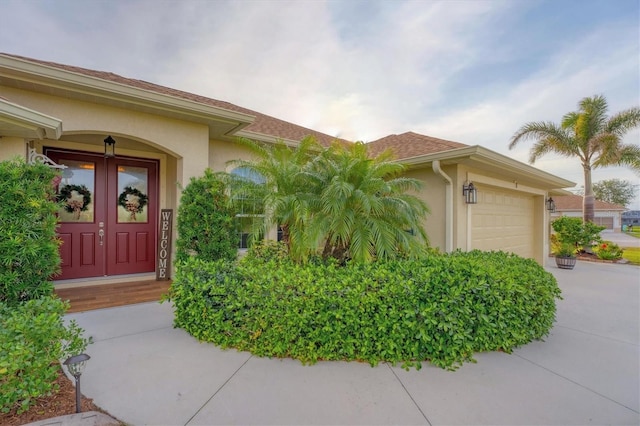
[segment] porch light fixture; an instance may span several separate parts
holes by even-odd
[[[554,200],[550,197],[546,200],[546,207],[549,212],[555,212],[556,210],[556,208]]]
[[[104,154],[105,158],[111,158],[115,157],[115,145],[116,141],[109,135],[108,137],[104,139],[104,147],[105,149]]]
[[[470,184],[463,184],[463,195],[465,198],[465,203],[468,204],[476,204],[477,202],[477,191],[473,183],[468,183]]]
[[[80,377],[87,362],[90,358],[89,354],[82,354],[76,355],[69,358],[64,361],[64,365],[66,365],[69,372],[75,379],[76,385],[76,413],[81,413],[81,402],[80,381]]]

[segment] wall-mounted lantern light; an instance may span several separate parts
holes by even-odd
[[[468,183],[470,184],[463,184],[463,195],[465,198],[465,203],[468,204],[476,204],[477,202],[477,191],[473,183]]]
[[[115,145],[116,141],[109,135],[108,137],[104,139],[104,147],[105,149],[104,154],[105,158],[111,158],[115,157]]]
[[[80,381],[80,377],[85,367],[86,363],[91,357],[87,354],[80,354],[71,357],[64,361],[64,365],[66,365],[70,374],[75,378],[76,386],[76,413],[81,413],[81,402]]]
[[[554,200],[550,197],[546,200],[546,207],[549,212],[555,212],[556,209]]]

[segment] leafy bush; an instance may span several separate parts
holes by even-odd
[[[616,244],[610,241],[604,241],[595,247],[594,251],[599,259],[608,260],[617,260],[621,259],[623,254],[623,250]]]
[[[236,259],[239,240],[234,219],[234,215],[226,189],[227,185],[223,175],[214,173],[207,168],[203,177],[193,178],[183,192],[178,212],[177,221],[176,261],[180,262],[194,256],[211,261],[218,259]]]
[[[337,262],[297,264],[291,261],[249,256],[238,262],[190,260],[180,265],[170,291],[175,310],[175,326],[183,328],[199,340],[212,342],[225,348],[232,347],[262,356],[295,358],[310,363],[320,360],[360,360],[375,364],[381,361],[402,362],[405,367],[421,368],[421,361],[429,360],[435,365],[452,369],[465,361],[471,361],[475,351],[503,350],[509,352],[515,347],[546,336],[555,320],[555,299],[560,297],[560,291],[553,276],[532,260],[500,252],[474,252],[448,255],[432,255],[424,259],[406,259],[382,262],[351,264],[340,268]]]
[[[578,250],[590,249],[593,245],[601,240],[600,233],[606,227],[597,225],[591,222],[584,222],[582,218],[576,217],[562,216],[552,222],[552,226],[557,235],[557,241],[561,244],[570,244]]]
[[[54,383],[60,366],[59,360],[84,351],[91,340],[82,338],[82,331],[73,320],[66,327],[63,321],[63,314],[68,308],[68,304],[53,296],[47,296],[10,306],[0,302],[0,411],[6,413],[14,409],[19,413],[27,410],[36,398],[50,394],[56,391]]]
[[[288,249],[286,245],[282,242],[270,240],[262,240],[252,245],[246,256],[247,258],[263,262],[271,261],[282,262],[289,259]]]
[[[44,165],[28,165],[19,160],[0,162],[0,302],[13,305],[23,301],[53,293],[53,285],[48,279],[59,270],[60,259],[58,249],[59,244],[55,234],[57,205],[54,200],[55,196],[52,181],[56,174],[54,170]]]

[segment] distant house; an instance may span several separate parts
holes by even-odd
[[[640,210],[631,210],[622,213],[622,225],[625,226],[633,225],[634,227],[636,226],[640,226]]]
[[[610,230],[620,231],[622,226],[622,216],[626,208],[622,205],[595,200],[594,213],[594,223],[603,226]],[[579,195],[568,195],[566,196],[558,196],[554,197],[556,210],[551,216],[551,220],[561,216],[583,217],[583,197]]]

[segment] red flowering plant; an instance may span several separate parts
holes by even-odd
[[[623,250],[616,244],[610,241],[605,241],[595,246],[593,251],[597,255],[599,259],[608,260],[618,260],[622,258]]]

